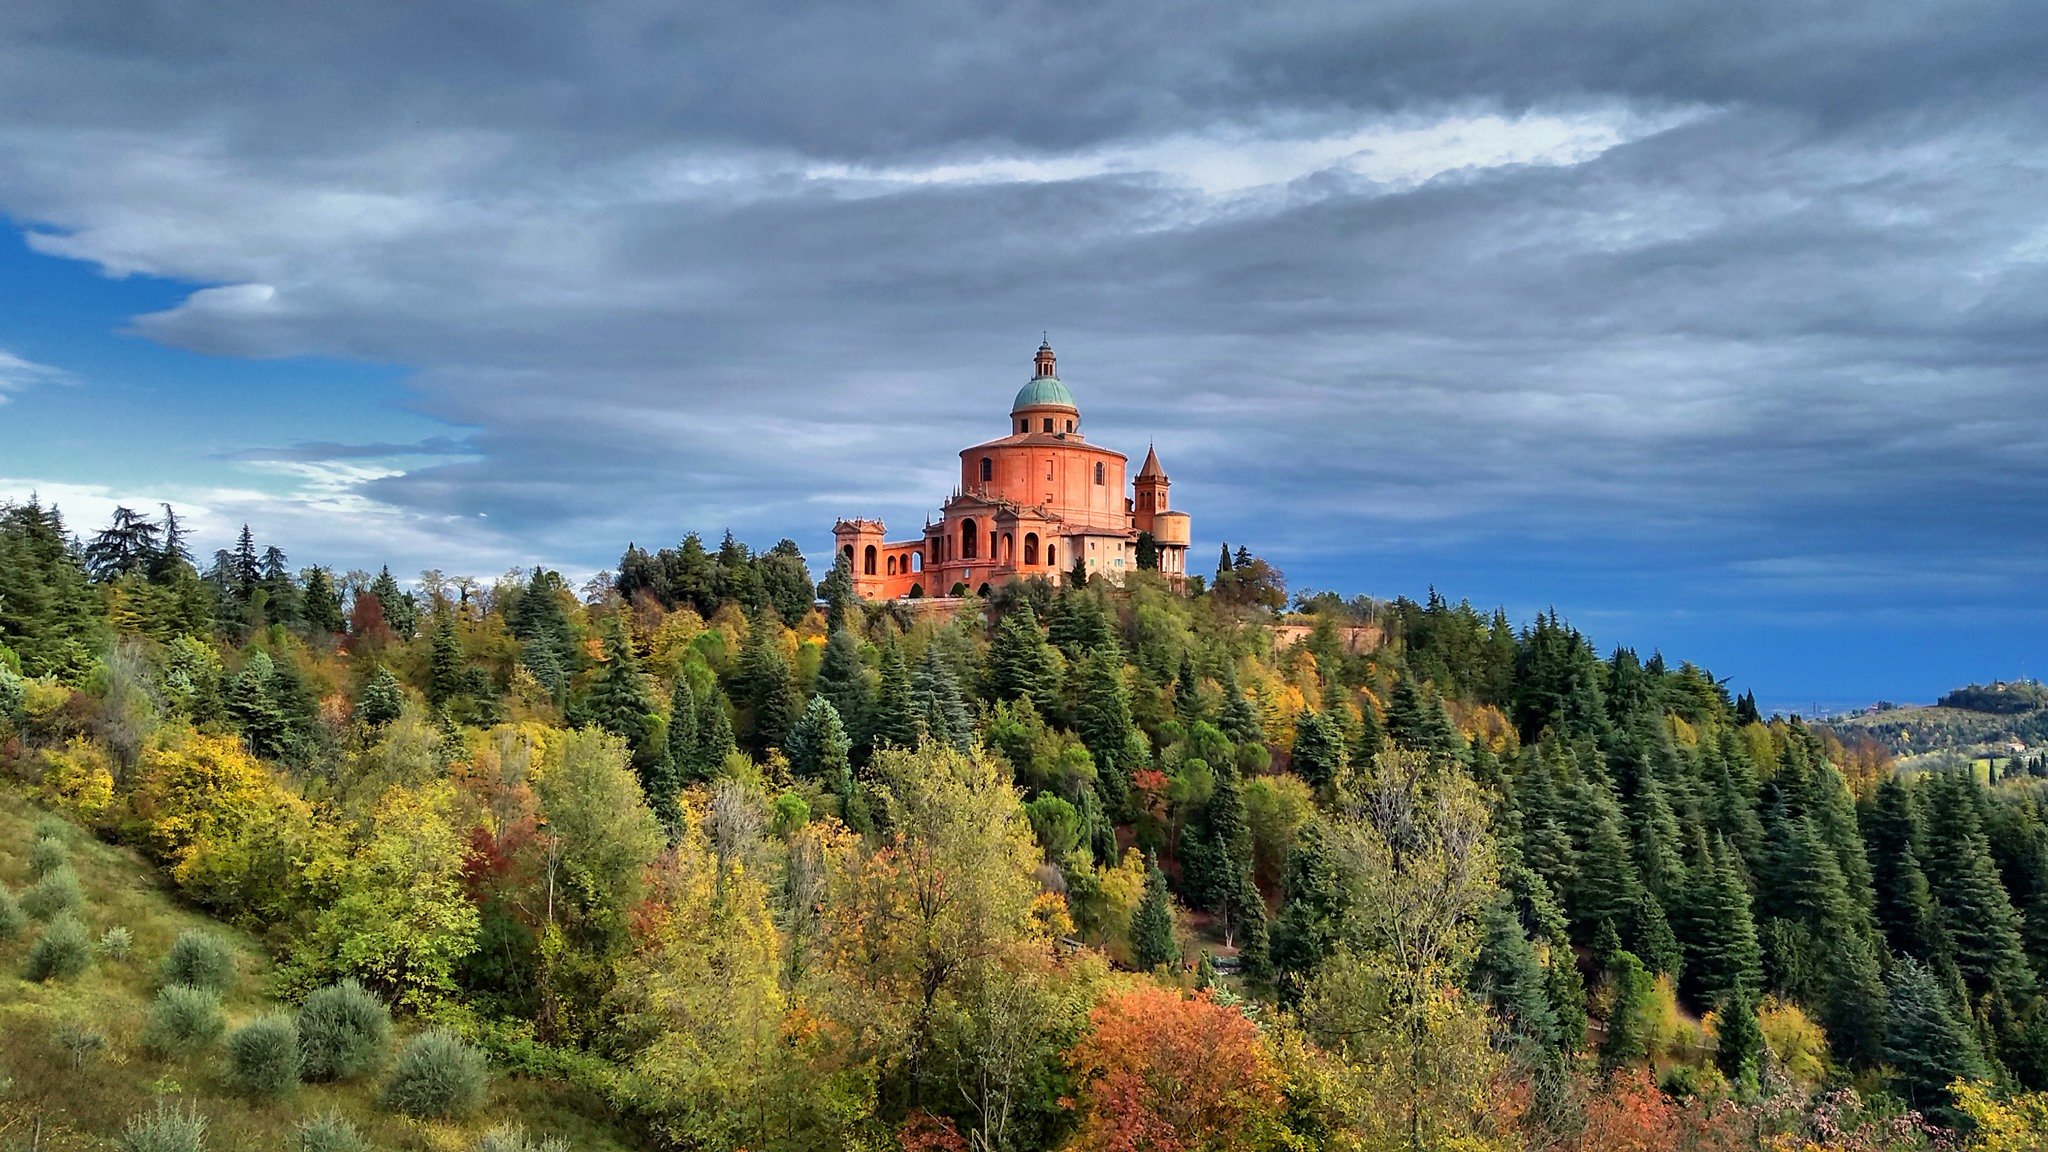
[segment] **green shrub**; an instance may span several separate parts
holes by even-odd
[[[179,935],[162,964],[161,978],[164,985],[181,985],[218,992],[226,992],[232,985],[235,973],[235,958],[229,946],[216,937],[203,931],[187,930]]]
[[[141,1114],[130,1120],[124,1130],[120,1145],[124,1152],[204,1152],[207,1120],[194,1109],[182,1109],[161,1100],[150,1112]]]
[[[66,1022],[57,1029],[56,1038],[70,1057],[73,1070],[82,1069],[88,1059],[104,1051],[108,1045],[108,1038],[103,1032],[88,1022],[75,1020]]]
[[[67,865],[44,875],[28,888],[20,898],[20,908],[35,920],[48,921],[62,914],[77,912],[83,906],[83,893],[76,875]]]
[[[488,1082],[488,1069],[483,1054],[446,1030],[434,1029],[414,1037],[401,1052],[382,1096],[387,1108],[415,1118],[457,1117],[469,1114],[481,1105]]]
[[[26,927],[27,917],[16,898],[4,885],[0,885],[0,943],[18,937]]]
[[[70,838],[71,825],[61,818],[51,815],[44,815],[35,821],[33,834],[36,841],[53,841],[64,842]]]
[[[537,1140],[530,1138],[522,1126],[512,1125],[495,1127],[480,1138],[474,1152],[569,1152],[567,1142],[557,1137],[550,1137]]]
[[[216,1043],[225,1028],[218,994],[212,991],[173,984],[161,990],[151,1005],[142,1036],[142,1042],[149,1051],[161,1057],[188,1055]]]
[[[290,1016],[274,1015],[251,1022],[233,1033],[227,1044],[231,1067],[230,1080],[238,1090],[251,1097],[278,1097],[297,1087],[300,1079],[301,1059],[296,1026]]]
[[[68,866],[68,853],[62,843],[55,839],[37,839],[30,848],[28,856],[29,873],[32,877],[41,878]]]
[[[37,982],[72,979],[84,973],[90,966],[92,959],[92,945],[85,928],[75,917],[65,914],[53,919],[31,949],[26,962],[25,978]]]
[[[133,939],[132,933],[127,927],[115,926],[107,929],[102,935],[97,945],[100,954],[111,960],[119,961],[126,960],[132,951]]]
[[[297,1152],[369,1152],[369,1146],[352,1122],[334,1112],[327,1112],[309,1119],[300,1126],[296,1148]]]
[[[305,1078],[312,1081],[346,1080],[373,1071],[382,1061],[391,1040],[391,1016],[381,1000],[354,980],[348,980],[316,990],[307,998],[298,1015],[298,1028]]]

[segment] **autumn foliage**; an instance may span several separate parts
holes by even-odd
[[[1070,1053],[1083,1082],[1080,1103],[1084,1116],[1074,1147],[1103,1152],[1192,1152],[1259,1147],[1280,1106],[1280,1072],[1257,1029],[1239,1010],[1220,1004],[1206,991],[1190,997],[1172,989],[1148,985],[1109,995],[1090,1013],[1090,1032]]]

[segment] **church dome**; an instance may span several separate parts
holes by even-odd
[[[1036,407],[1060,407],[1079,411],[1071,391],[1055,376],[1046,375],[1034,378],[1017,393],[1012,410],[1014,412]]]

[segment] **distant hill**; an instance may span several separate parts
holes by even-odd
[[[1910,766],[1913,760],[1943,757],[2003,759],[2038,755],[2048,748],[2048,690],[2037,680],[1969,684],[1946,693],[1932,706],[1880,703],[1868,709],[1830,718],[1827,725],[1843,734],[1860,733],[1879,741]]]

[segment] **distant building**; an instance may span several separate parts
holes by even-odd
[[[1156,568],[1170,580],[1184,579],[1191,518],[1169,507],[1170,480],[1151,450],[1127,488],[1127,456],[1087,442],[1074,396],[1056,373],[1055,355],[1047,342],[1037,350],[1034,376],[1015,396],[1004,437],[962,450],[960,483],[919,539],[887,542],[881,520],[842,519],[833,526],[837,550],[849,563],[857,593],[870,599],[949,595],[961,586],[980,595],[1012,579],[1038,575],[1059,583],[1080,558],[1088,572],[1118,581],[1137,568],[1140,536],[1148,533],[1156,551]]]

